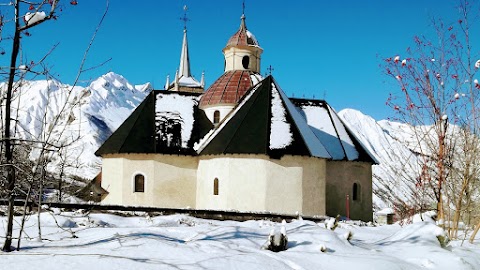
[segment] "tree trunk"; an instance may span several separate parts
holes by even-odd
[[[480,220],[479,220],[476,226],[474,231],[471,236],[469,240],[470,243],[473,243],[476,235],[480,229]]]
[[[445,219],[443,203],[443,184],[445,180],[445,169],[444,165],[445,153],[445,136],[447,127],[442,120],[440,123],[440,134],[438,137],[439,143],[438,156],[437,167],[439,176],[438,177],[438,186],[437,207],[437,211],[438,219],[442,228],[445,228]]]
[[[40,242],[42,241],[41,224],[41,219],[42,203],[43,191],[43,187],[45,176],[45,166],[44,161],[41,156],[41,176],[39,181],[38,200],[38,219],[37,223],[38,227],[38,241]]]
[[[13,45],[10,66],[6,97],[5,114],[4,136],[5,144],[5,156],[9,202],[8,207],[8,217],[6,233],[6,238],[2,250],[7,252],[12,251],[11,243],[12,245],[13,217],[14,219],[15,184],[16,180],[15,175],[15,169],[13,165],[13,146],[11,140],[10,128],[11,112],[11,107],[12,93],[16,69],[16,63],[19,51],[20,40],[19,23],[19,2],[15,0],[15,31],[13,41]]]

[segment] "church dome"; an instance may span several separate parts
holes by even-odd
[[[258,42],[254,35],[249,31],[247,29],[245,21],[245,16],[243,15],[242,14],[240,27],[239,29],[228,41],[226,45],[226,48],[230,47],[241,46],[253,46],[260,47]]]
[[[209,119],[214,124],[218,124],[225,118],[244,96],[249,89],[263,79],[260,74],[260,61],[263,50],[259,45],[254,35],[247,30],[244,15],[242,15],[239,29],[229,40],[226,46],[223,50],[225,61],[224,71],[223,75],[214,82],[200,98],[199,106],[205,113]]]
[[[262,79],[260,74],[246,70],[235,70],[231,71],[227,71],[211,85],[201,98],[200,103],[200,107],[212,106],[224,104],[237,104],[250,87],[258,83]]]

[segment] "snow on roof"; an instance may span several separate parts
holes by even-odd
[[[359,154],[351,138],[347,131],[345,126],[338,116],[336,112],[327,104],[330,116],[337,131],[339,140],[342,145],[346,155],[348,161],[349,160],[355,160],[359,158]]]
[[[198,97],[194,96],[187,96],[174,93],[165,94],[161,93],[156,95],[155,110],[155,120],[157,127],[163,123],[167,125],[172,125],[173,122],[181,125],[181,148],[188,148],[188,143],[191,137],[194,121],[194,108],[198,103]],[[166,121],[170,121],[167,124]]]
[[[258,41],[253,33],[248,30],[246,30],[246,32],[248,39],[251,39],[249,40],[253,41],[248,44],[251,45],[259,47],[259,45]]]
[[[395,213],[393,209],[391,208],[383,208],[383,209],[375,213],[378,215],[384,215],[393,214]]]
[[[295,106],[289,99],[283,91],[279,88],[277,83],[278,92],[281,96],[286,106],[286,107],[294,121],[300,133],[303,138],[306,145],[309,150],[310,154],[315,157],[326,158],[333,158],[328,152],[325,147],[318,139],[313,132],[307,123],[305,119],[300,113]]]
[[[377,163],[373,157],[354,136],[352,133],[339,117],[335,110],[328,105],[325,101],[317,100],[313,100],[293,99],[295,104],[299,108],[305,119],[317,138],[325,147],[334,160],[357,160],[362,159],[360,152],[359,147],[363,147],[369,156]]]
[[[256,85],[257,84],[264,79],[261,74],[257,73],[252,73],[250,76],[252,83],[252,85]]]
[[[271,91],[272,97],[271,110],[272,116],[271,120],[270,143],[270,149],[282,149],[288,146],[292,143],[293,139],[293,135],[291,131],[291,127],[286,118],[286,112],[279,93],[274,84],[273,82]]]
[[[183,76],[179,78],[179,84],[180,86],[193,87],[202,87],[200,82],[194,79],[196,78]]]
[[[323,142],[329,153],[333,159],[343,159],[345,155],[344,151],[340,142],[338,139],[337,133],[332,123],[328,112],[325,108],[318,106],[309,105],[305,105],[300,107],[305,115],[308,124],[314,133],[321,142]]]

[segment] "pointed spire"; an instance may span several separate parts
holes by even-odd
[[[190,77],[190,70],[189,55],[188,48],[187,35],[187,31],[188,30],[184,29],[184,34],[182,46],[181,56],[180,61],[179,72],[179,76],[182,77]]]
[[[187,13],[186,15],[188,8],[185,4],[184,9],[184,16],[180,19],[185,22],[184,23],[184,28],[183,32],[184,32],[182,47],[181,54],[179,70],[179,77],[189,77],[191,76],[190,71],[189,54],[188,50],[187,31],[187,20],[188,22]]]
[[[170,76],[168,75],[167,74],[166,81],[164,89],[167,90],[168,90],[170,83]]]
[[[247,30],[245,21],[246,17],[243,13],[241,17],[240,31],[245,31]]]
[[[245,0],[244,0],[242,4],[242,14],[241,19],[240,30],[247,30],[245,20],[246,19],[245,12]]]
[[[202,88],[206,87],[205,86],[205,73],[206,72],[202,71],[202,74],[200,83]]]

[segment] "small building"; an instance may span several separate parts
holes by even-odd
[[[377,223],[381,225],[390,225],[394,223],[393,219],[395,215],[395,213],[393,209],[389,208],[385,208],[377,212],[376,213]]]
[[[167,90],[154,90],[95,153],[103,157],[102,170],[102,188],[108,192],[102,204],[225,210],[235,210],[249,212],[270,212],[286,214],[345,216],[348,211],[351,219],[372,220],[372,164],[376,163],[375,158],[359,142],[326,101],[308,99],[288,98],[273,76],[262,77],[260,73],[261,55],[263,51],[254,35],[247,28],[243,14],[239,29],[228,41],[223,51],[225,59],[225,72],[203,93],[173,87],[167,82]],[[188,51],[185,30],[181,61],[189,69]]]

